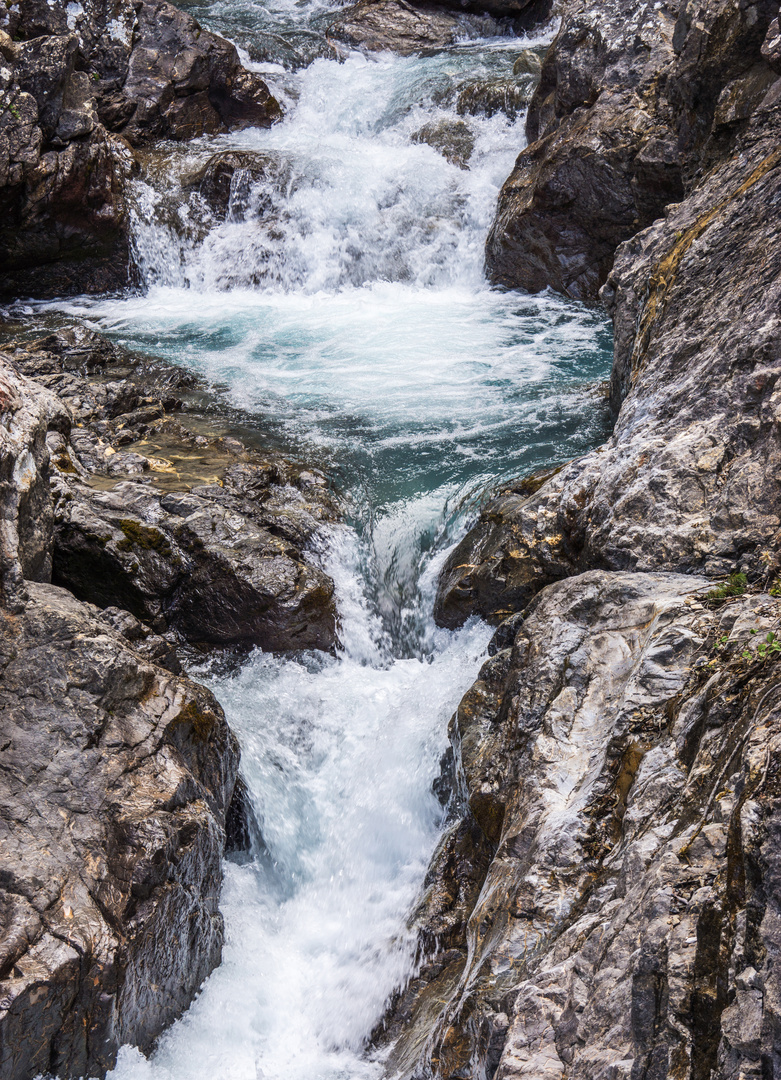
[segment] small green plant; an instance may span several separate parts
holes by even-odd
[[[765,640],[756,647],[756,660],[765,661],[781,654],[781,637],[772,630],[766,636]],[[742,654],[742,658],[750,661],[755,659],[754,654],[747,647]],[[752,630],[751,633],[756,634],[758,630]]]
[[[16,120],[20,120],[21,116],[17,106],[12,104],[8,107],[9,110]]]
[[[707,593],[705,599],[712,606],[717,606],[725,602],[731,598],[741,596],[745,593],[748,585],[748,581],[746,575],[741,572],[731,574],[725,583]]]
[[[781,597],[781,578],[776,578],[774,582],[770,585],[769,592],[772,597],[777,598]]]
[[[94,82],[98,82],[100,80],[100,76],[99,72],[96,71],[92,73],[91,77]]]

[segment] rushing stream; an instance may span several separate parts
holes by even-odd
[[[465,116],[474,147],[468,170],[451,163],[415,135],[424,125],[456,122],[455,94],[464,80],[508,75],[524,41],[490,37],[418,58],[348,56],[342,64],[322,56],[322,10],[299,0],[223,0],[191,9],[206,23],[245,46],[286,108],[285,121],[272,129],[206,139],[152,163],[136,191],[135,250],[144,288],[121,298],[93,298],[60,305],[127,344],[189,366],[216,382],[279,445],[326,470],[348,496],[351,520],[325,541],[319,556],[337,583],[343,646],[337,657],[253,655],[237,672],[204,671],[242,742],[243,767],[266,845],[251,858],[227,863],[223,905],[228,933],[223,962],[185,1017],[164,1036],[151,1060],[126,1047],[113,1076],[118,1080],[320,1080],[377,1075],[382,1065],[364,1055],[365,1044],[389,994],[411,971],[414,935],[406,926],[441,824],[442,810],[431,791],[452,710],[476,673],[491,631],[476,619],[455,634],[436,629],[431,617],[436,571],[486,485],[585,452],[605,435],[605,405],[596,384],[609,370],[610,336],[603,314],[548,295],[530,297],[488,289],[483,278],[483,247],[499,189],[523,141],[523,118]],[[225,220],[205,207],[188,180],[218,151],[258,154],[261,170],[234,174]]]

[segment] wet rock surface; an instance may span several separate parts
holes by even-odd
[[[0,265],[0,294],[44,296],[115,289],[127,285],[130,271],[127,183],[137,165],[131,148],[162,138],[181,140],[251,125],[269,126],[281,116],[280,108],[261,78],[243,68],[233,45],[201,28],[191,16],[160,0],[136,4],[126,0],[112,6],[93,0],[70,7],[21,0],[0,12]]]
[[[498,624],[490,658],[453,719],[454,822],[431,866],[418,918],[422,967],[388,1017],[385,1035],[402,1076],[517,1078],[760,1077],[778,1070],[777,797],[774,778],[779,722],[778,636],[780,547],[777,382],[779,377],[777,219],[779,188],[778,30],[767,9],[708,4],[701,8],[572,6],[546,59],[529,116],[530,145],[503,191],[487,257],[496,279],[534,290],[548,285],[574,296],[600,296],[614,318],[615,350],[610,393],[617,424],[608,443],[583,457],[500,489],[444,566],[437,599],[437,621],[452,628],[476,612]],[[474,835],[467,857],[457,841]]]
[[[459,90],[456,106],[459,115],[482,115],[488,117],[501,113],[514,120],[528,105],[534,89],[535,79],[533,75],[522,74],[511,78],[484,80],[468,84]]]
[[[412,142],[429,144],[451,163],[463,169],[468,168],[468,162],[473,152],[475,143],[475,136],[467,123],[463,121],[444,121],[437,123],[435,122],[425,125],[412,135]]]
[[[718,607],[707,599],[706,581],[685,576],[593,571],[546,588],[508,631],[459,707],[450,727],[458,769],[455,796],[458,816],[432,862],[419,918],[422,942],[431,956],[388,1021],[386,1036],[397,1037],[390,1062],[405,1075],[525,1077],[758,1076],[778,1045],[778,921],[774,883],[778,871],[776,766],[781,718],[781,685],[765,640],[781,626],[781,602],[765,594],[734,599]],[[467,852],[456,836],[472,835]]]
[[[509,492],[488,503],[477,525],[448,560],[440,584],[437,614],[443,625],[457,625],[474,609],[495,620],[521,608],[546,583],[591,568],[694,571],[717,577],[739,569],[762,581],[777,567],[779,541],[776,394],[779,365],[777,302],[781,264],[776,256],[778,221],[765,211],[778,197],[777,106],[757,111],[736,152],[665,218],[621,248],[603,296],[614,316],[615,358],[611,382],[613,404],[620,409],[613,436],[605,446],[563,467],[535,493]]]
[[[337,19],[328,26],[327,37],[338,51],[339,43],[354,48],[362,48],[369,51],[388,51],[408,55],[428,49],[445,47],[454,44],[465,35],[478,36],[491,36],[502,32],[502,28],[491,15],[472,15],[432,4],[420,3],[412,4],[404,0],[359,0],[359,2],[341,10]]]
[[[548,286],[577,298],[594,298],[609,273],[616,247],[661,215],[666,204],[679,202],[732,144],[775,81],[776,73],[761,50],[768,27],[777,10],[773,3],[754,5],[707,3],[696,10],[689,4],[644,4],[631,1],[615,5],[573,4],[565,9],[560,30],[546,58],[527,122],[528,147],[521,154],[500,195],[497,215],[487,242],[487,269],[495,282],[536,292]]]
[[[71,329],[34,342],[10,344],[5,352],[11,363],[56,393],[76,422],[68,435],[50,430],[47,438],[53,466],[54,525],[48,566],[55,582],[100,607],[121,607],[155,629],[198,644],[257,646],[270,650],[334,647],[336,635],[333,583],[305,552],[323,526],[338,519],[338,507],[322,473],[302,468],[273,453],[259,454],[234,437],[208,437],[189,431],[176,390],[186,391],[193,377],[162,365],[142,376],[111,380],[111,369],[126,358],[97,335]],[[93,367],[93,377],[80,373]]]
[[[193,377],[159,363],[136,361],[90,330],[67,329],[6,343],[0,358],[0,1043],[0,1073],[9,1080],[105,1075],[123,1043],[150,1051],[158,1035],[185,1010],[222,955],[223,923],[219,908],[223,853],[244,848],[254,827],[245,790],[237,781],[239,748],[213,695],[182,674],[178,648],[184,642],[276,648],[332,648],[335,632],[332,583],[301,551],[338,511],[323,477],[270,452],[264,456],[231,434],[207,436],[188,430],[182,421],[196,419],[181,398],[206,393]],[[151,458],[130,448],[164,447],[173,459]]]
[[[157,1035],[187,1007],[203,980],[220,960],[224,924],[218,908],[225,820],[238,768],[238,747],[213,696],[204,689],[150,661],[97,610],[50,584],[28,584],[25,608],[19,614],[0,613],[0,726],[2,730],[0,896],[0,1069],[8,1080],[46,1074],[65,1076],[101,1075],[114,1064],[118,1047],[127,1041],[149,1050]]]
[[[127,1041],[149,1049],[160,1032],[185,1009],[221,955],[223,924],[218,908],[225,823],[238,769],[238,746],[213,695],[181,675],[171,645],[125,611],[83,604],[68,591],[49,584],[55,541],[51,494],[51,445],[67,438],[73,418],[68,408],[46,388],[23,376],[4,360],[0,377],[0,506],[2,514],[2,602],[0,620],[0,1071],[11,1080],[26,1080],[38,1075],[101,1075],[115,1063],[118,1047]]]

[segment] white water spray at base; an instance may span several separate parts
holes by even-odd
[[[375,640],[377,622],[359,598],[359,559],[354,534],[346,530],[336,535],[329,558],[349,600],[342,612],[346,648],[338,658],[311,655],[283,660],[258,653],[234,675],[209,679],[242,742],[244,772],[268,851],[243,865],[228,861],[222,903],[228,931],[223,961],[185,1017],[164,1035],[152,1061],[126,1047],[112,1076],[117,1080],[360,1080],[378,1075],[381,1066],[363,1055],[367,1036],[381,1017],[385,1001],[410,972],[416,936],[406,923],[429,860],[443,812],[431,789],[446,744],[447,719],[472,679],[491,632],[477,621],[456,634],[440,631],[432,659],[389,660]]]

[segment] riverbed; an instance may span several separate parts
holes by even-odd
[[[470,80],[509,76],[520,50],[544,45],[553,28],[527,39],[495,36],[412,57],[350,53],[337,60],[325,54],[322,4],[222,0],[190,8],[206,25],[236,41],[285,107],[285,119],[273,128],[202,139],[151,158],[135,189],[134,250],[140,286],[119,297],[82,298],[55,305],[136,350],[162,356],[204,375],[278,447],[327,473],[344,499],[348,520],[322,539],[316,556],[335,581],[341,626],[338,655],[252,656],[237,668],[205,665],[195,673],[214,689],[241,741],[243,770],[262,837],[250,855],[228,861],[222,906],[227,936],[224,958],[187,1014],[165,1034],[151,1060],[126,1047],[112,1076],[118,1080],[331,1080],[379,1076],[383,1064],[366,1046],[386,1000],[414,969],[415,931],[409,919],[444,817],[433,789],[452,711],[480,668],[492,630],[476,619],[454,633],[437,628],[431,619],[437,571],[492,485],[575,457],[602,441],[609,426],[603,382],[610,368],[612,340],[605,313],[549,294],[529,296],[489,288],[483,273],[483,249],[501,185],[524,143],[523,116],[457,114],[458,90]],[[191,182],[217,153],[255,155],[263,168],[234,176],[224,216],[205,208]],[[422,128],[460,122],[468,126],[474,148],[464,169],[418,138]]]

